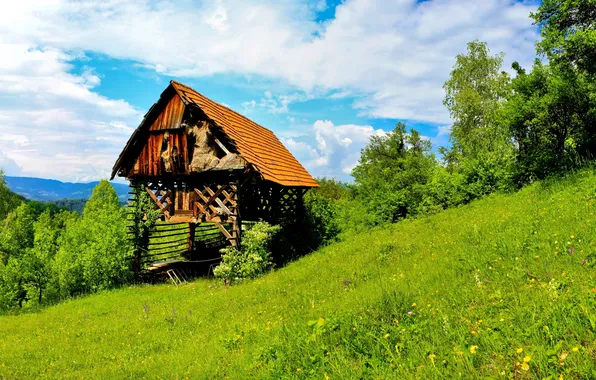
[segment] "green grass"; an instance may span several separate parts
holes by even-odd
[[[596,214],[596,176],[589,170],[563,178],[536,184],[512,195],[497,195],[431,217],[397,223],[389,227],[345,238],[259,280],[227,288],[207,278],[178,287],[171,285],[133,287],[72,300],[34,313],[0,317],[0,377],[13,378],[52,377],[98,378],[222,378],[444,378],[596,378]]]

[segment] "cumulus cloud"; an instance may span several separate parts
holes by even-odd
[[[294,138],[281,138],[288,148],[306,167],[314,176],[330,176],[347,180],[353,168],[357,165],[361,149],[363,149],[369,141],[370,137],[376,135],[381,136],[387,133],[381,129],[375,129],[369,125],[355,125],[351,124],[337,125],[328,120],[317,120],[311,127],[311,132],[314,137],[314,141]]]
[[[355,104],[365,116],[406,119],[448,123],[449,118],[441,103],[443,92],[441,86],[453,65],[455,55],[464,51],[466,43],[475,39],[486,40],[494,51],[506,51],[509,63],[514,60],[529,64],[533,58],[534,42],[539,36],[528,15],[537,7],[533,1],[512,2],[508,0],[436,0],[421,2],[414,0],[348,0],[336,6],[334,18],[322,23],[315,22],[315,13],[327,7],[325,2],[292,1],[288,0],[231,1],[209,0],[197,3],[136,0],[84,1],[55,0],[37,3],[11,2],[0,17],[0,33],[69,51],[73,49],[100,52],[113,57],[137,60],[161,73],[182,76],[203,76],[218,73],[256,74],[280,79],[305,92],[322,90],[335,97],[354,94],[359,97]],[[265,98],[259,103],[274,113],[284,113],[292,98]]]
[[[421,2],[416,0],[346,0],[335,8],[334,18],[316,23],[316,13],[328,7],[325,1],[266,0],[254,1],[241,0],[188,2],[137,0],[40,0],[8,2],[0,14],[0,126],[0,149],[29,174],[75,180],[91,175],[103,175],[112,163],[131,130],[139,122],[139,112],[124,100],[107,98],[96,91],[101,79],[90,66],[73,74],[72,61],[85,59],[85,52],[98,53],[112,58],[132,60],[161,74],[200,77],[223,73],[260,76],[283,84],[289,90],[282,94],[264,93],[262,97],[242,104],[244,113],[259,108],[274,114],[286,114],[291,104],[315,97],[354,98],[353,106],[366,117],[416,120],[444,125],[451,123],[442,103],[442,85],[455,61],[455,55],[465,51],[466,43],[475,39],[487,41],[494,52],[505,51],[508,66],[513,59],[529,66],[534,56],[534,42],[539,36],[528,15],[537,8],[534,0],[434,0]],[[362,138],[376,132],[369,126],[338,125],[320,120],[309,130],[317,142],[305,143],[317,152],[309,164],[316,168],[328,168],[327,175],[349,172],[356,161]],[[310,157],[309,149],[300,146],[301,140],[292,140],[306,157]],[[24,153],[24,149],[35,150],[36,154]],[[88,152],[103,152],[99,157]]]
[[[93,179],[104,177],[132,130],[129,125],[138,123],[141,114],[124,100],[109,99],[95,92],[94,88],[100,84],[100,79],[91,68],[86,68],[78,75],[72,73],[72,61],[83,58],[82,54],[66,53],[54,48],[43,48],[25,44],[0,42],[0,56],[9,57],[0,61],[0,124],[0,164],[8,174],[46,177],[77,181]]]

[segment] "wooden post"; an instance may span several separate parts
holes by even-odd
[[[135,278],[137,281],[140,279],[142,260],[143,255],[147,252],[149,243],[149,230],[143,227],[143,220],[145,216],[139,199],[140,195],[137,191],[144,191],[148,184],[146,183],[131,181],[130,185],[133,190],[132,193],[133,195],[132,204],[129,204],[129,215],[132,215],[132,219],[130,219],[131,225],[129,225],[129,230],[133,235],[132,239],[133,243],[133,260],[132,264]]]
[[[189,223],[189,229],[187,241],[187,251],[190,253],[194,251],[195,245],[195,241],[196,223]]]
[[[234,212],[232,233],[232,237],[234,238],[232,242],[235,246],[239,248],[241,244],[242,224],[240,209],[240,197],[241,185],[239,179],[236,182],[236,189],[233,196],[234,202]]]

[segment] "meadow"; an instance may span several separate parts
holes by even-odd
[[[170,284],[134,286],[74,299],[34,312],[0,316],[0,378],[62,377],[67,378],[304,378],[335,379],[366,378],[504,378],[596,379],[596,213],[596,176],[591,169],[534,184],[514,194],[498,194],[431,216],[407,220],[359,234],[347,234],[341,241],[328,246],[259,279],[228,287],[213,279],[202,279],[176,287]]]

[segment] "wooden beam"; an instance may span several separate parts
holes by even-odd
[[[214,222],[214,223],[220,230],[228,240],[232,240],[233,238],[231,234],[225,228],[224,226],[217,222]],[[234,241],[232,244],[235,245]]]
[[[221,143],[219,139],[215,138],[214,139],[214,140],[218,145],[226,154],[227,155],[232,153]]]
[[[146,187],[146,191],[163,214],[169,219],[170,217],[170,213],[153,192],[149,187]]]

